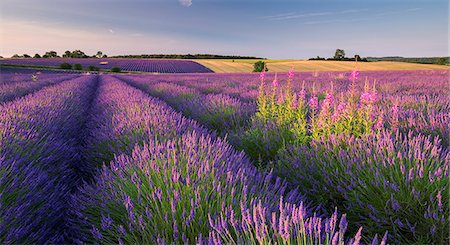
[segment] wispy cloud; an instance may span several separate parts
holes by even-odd
[[[115,33],[114,30],[110,29],[108,31],[113,34]]]
[[[297,13],[293,12],[288,12],[290,13],[285,13],[273,15],[263,16],[262,15],[261,19],[270,19],[284,17],[294,15]]]
[[[275,20],[279,21],[281,20],[285,20],[303,18],[311,17],[324,16],[339,15],[343,14],[358,13],[368,11],[368,9],[347,9],[349,10],[335,11],[318,12],[300,13],[294,13],[296,12],[280,14],[261,17],[264,19]]]
[[[421,8],[411,8],[407,9],[394,11],[389,11],[376,14],[375,16],[382,16],[393,15],[405,13],[409,12],[413,12],[418,11],[423,9]]]
[[[304,22],[301,24],[310,25],[319,24],[336,23],[346,23],[353,22],[364,21],[373,20],[373,18],[352,18],[348,19],[336,19],[326,20],[308,21]]]
[[[141,33],[133,33],[129,36],[134,37],[142,37],[145,35]]]
[[[190,7],[192,4],[192,0],[178,0],[181,5],[186,7]]]
[[[339,12],[343,14],[354,13],[359,13],[368,11],[370,10],[366,8],[364,9],[350,9],[341,11]]]

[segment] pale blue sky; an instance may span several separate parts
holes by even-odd
[[[1,12],[0,35],[0,55],[7,56],[26,53],[31,55],[55,49],[59,54],[66,50],[80,49],[91,55],[100,49],[108,55],[152,53],[205,53],[258,56],[272,58],[306,58],[318,56],[332,56],[336,48],[344,49],[349,56],[357,53],[363,56],[448,56],[448,32],[449,8],[447,0],[362,0],[356,1],[341,0],[299,0],[295,1],[271,0],[135,0],[121,1],[117,0],[79,1],[55,0],[2,0],[0,4]]]

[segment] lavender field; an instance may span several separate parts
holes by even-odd
[[[449,220],[450,110],[448,70],[340,72],[319,72],[200,74],[194,72],[208,72],[200,69],[188,74],[126,74],[2,73],[0,84],[0,242],[8,244],[52,243],[146,244],[448,244]],[[128,69],[154,69],[145,64],[132,63]],[[169,66],[165,69],[169,72],[178,72]]]
[[[21,58],[19,59],[0,59],[0,65],[11,65],[34,66],[38,66],[54,68],[58,68],[63,63],[68,63],[72,65],[79,64],[83,67],[94,66],[103,69],[110,69],[114,67],[118,67],[122,70],[127,71],[135,71],[155,73],[209,73],[213,71],[196,62],[187,60],[152,59],[121,59],[117,58],[113,59],[103,58],[59,58],[43,59]]]

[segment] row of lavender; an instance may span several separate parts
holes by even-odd
[[[28,65],[37,66],[58,67],[65,62],[72,64],[81,64],[83,67],[94,66],[104,69],[110,69],[113,67],[119,67],[124,71],[135,71],[161,73],[211,73],[212,71],[204,66],[196,62],[187,60],[152,59],[110,59],[101,58],[103,59],[65,58],[33,59],[34,58],[23,58],[21,59],[0,59],[0,64],[13,65]]]
[[[79,135],[86,117],[90,99],[95,89],[95,77],[80,77],[45,88],[33,94],[0,105],[0,242],[5,243],[63,243],[72,230],[68,223],[67,213],[69,206],[70,194],[76,187],[81,178],[80,174],[83,167],[80,154],[81,139]]]
[[[371,234],[389,230],[393,242],[442,243],[448,239],[448,196],[444,194],[448,188],[449,148],[449,117],[450,107],[447,98],[446,84],[448,72],[423,72],[412,72],[408,75],[392,73],[390,79],[385,79],[384,75],[376,72],[378,82],[370,89],[357,80],[357,73],[352,74],[351,83],[341,74],[334,82],[334,89],[326,79],[299,86],[295,85],[288,89],[283,89],[280,81],[275,78],[271,86],[264,85],[266,78],[259,80],[260,91],[257,100],[258,111],[248,123],[249,112],[252,108],[252,103],[243,102],[237,99],[258,87],[251,83],[243,86],[235,83],[230,87],[238,87],[234,94],[225,91],[231,86],[219,86],[220,82],[210,82],[210,77],[202,78],[205,85],[189,76],[156,77],[152,76],[120,76],[127,82],[165,100],[171,105],[188,116],[221,133],[228,133],[231,143],[244,150],[262,165],[268,165],[281,177],[287,178],[293,185],[301,189],[309,199],[331,211],[336,206],[348,213],[353,222],[363,225]],[[289,85],[296,74],[290,73],[282,84]],[[354,92],[363,90],[359,96]],[[210,121],[222,122],[217,125]]]
[[[0,103],[12,100],[16,98],[20,97],[38,90],[42,88],[47,86],[56,84],[65,80],[69,80],[78,76],[74,75],[63,75],[49,74],[29,75],[31,74],[23,75],[11,75],[1,74],[0,89]]]
[[[347,222],[344,214],[339,221],[337,211],[327,218],[312,214],[297,191],[286,191],[286,183],[268,173],[256,171],[245,155],[234,150],[225,142],[212,136],[194,121],[187,119],[162,102],[147,95],[108,76],[101,77],[99,87],[96,76],[85,76],[49,87],[30,95],[2,105],[1,129],[0,176],[0,241],[8,243],[61,243],[65,242],[136,243],[168,243],[195,242],[203,244],[258,242],[343,244],[345,242],[358,244],[361,238],[361,228],[353,239],[347,240]],[[106,164],[100,172],[96,171],[102,163]],[[90,178],[98,173],[93,182]]]

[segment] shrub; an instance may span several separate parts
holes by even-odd
[[[61,69],[72,69],[72,65],[70,63],[64,62],[65,63],[61,63],[60,66]]]
[[[74,64],[74,70],[82,70],[83,68],[81,64],[77,63],[78,64]]]
[[[91,65],[89,65],[88,68],[89,71],[99,71],[100,69],[98,67]]]
[[[438,59],[437,62],[438,65],[447,65],[449,63],[448,58],[442,57]]]
[[[263,71],[267,72],[268,70],[268,69],[264,61],[259,61],[255,63],[254,64],[254,68],[253,72],[263,72]]]
[[[121,68],[116,66],[111,68],[111,72],[118,72],[116,73],[121,72]]]

